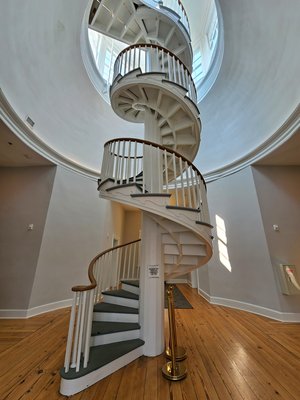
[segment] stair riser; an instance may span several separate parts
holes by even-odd
[[[119,305],[136,308],[139,308],[139,301],[137,300],[120,297],[112,296],[103,294],[103,301],[107,303]]]
[[[118,322],[127,322],[138,323],[139,321],[139,316],[138,314],[134,314],[114,313],[109,313],[95,312],[93,315],[93,320],[96,321]]]
[[[139,330],[126,331],[102,335],[95,336],[91,337],[91,346],[94,346],[106,344],[118,342],[134,339],[140,338],[140,330],[138,329]]]
[[[137,294],[139,295],[140,291],[139,287],[134,286],[123,283],[122,284],[122,289],[123,289],[132,293]]]
[[[104,366],[94,371],[89,374],[77,379],[72,380],[68,380],[63,378],[61,380],[60,393],[66,396],[70,396],[79,392],[87,388],[109,375],[123,367],[143,355],[143,346],[140,347]]]

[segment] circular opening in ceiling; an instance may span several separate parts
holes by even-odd
[[[181,0],[189,19],[189,23],[191,31],[191,41],[193,52],[193,71],[192,75],[197,89],[198,101],[202,100],[211,88],[218,74],[223,54],[222,40],[221,19],[218,4],[215,0],[199,0],[195,1],[185,0]],[[89,12],[88,41],[89,49],[89,53],[92,58],[93,68],[97,73],[100,78],[100,82],[95,86],[105,100],[109,103],[109,88],[113,79],[113,72],[115,60],[120,52],[130,44],[128,44],[99,32],[97,24],[93,22],[99,4],[98,0],[95,0]],[[169,9],[174,1],[168,0],[159,1],[160,4],[166,3]],[[112,10],[105,6],[105,10],[110,17],[115,17]],[[120,21],[126,28],[126,22]],[[157,0],[152,0],[154,4]]]

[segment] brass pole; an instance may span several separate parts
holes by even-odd
[[[173,289],[173,285],[169,285],[167,290],[168,302],[168,315],[170,335],[171,359],[171,361],[169,361],[164,365],[162,369],[162,373],[165,378],[170,380],[177,381],[184,379],[186,377],[187,373],[186,369],[183,365],[176,362],[175,347],[176,330],[174,318],[174,310]],[[175,332],[174,330],[175,327]]]
[[[171,308],[170,308],[172,315],[172,323],[174,346],[175,357],[176,361],[180,361],[184,360],[187,356],[186,354],[186,350],[182,347],[177,345],[177,338],[175,312],[173,291],[174,287],[173,285],[169,285],[167,290],[169,290],[170,286],[172,291],[171,300]],[[168,359],[172,359],[173,355],[173,351],[171,345],[171,333],[170,335],[169,346],[166,350],[165,354]],[[169,295],[168,297],[168,302],[169,300]],[[171,324],[169,320],[169,325]]]

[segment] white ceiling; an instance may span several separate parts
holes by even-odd
[[[1,89],[14,110],[23,121],[28,114],[35,123],[33,132],[54,151],[70,160],[70,161],[99,172],[103,143],[113,137],[142,135],[144,127],[125,122],[115,115],[93,86],[87,75],[80,52],[81,28],[86,5],[82,0],[53,0],[40,5],[40,0],[29,0],[25,2],[13,1],[1,2],[0,24],[1,30],[0,40],[1,56],[0,60],[1,80]],[[203,127],[201,148],[195,163],[205,175],[225,167],[259,148],[282,126],[299,104],[300,92],[299,78],[300,56],[298,40],[300,32],[300,0],[276,0],[276,7],[273,0],[219,0],[224,22],[224,57],[219,75],[211,91],[200,103],[200,108]],[[198,22],[200,0],[191,0],[191,6],[195,7],[191,22],[191,29]]]

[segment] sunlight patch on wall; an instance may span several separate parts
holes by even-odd
[[[231,264],[229,258],[228,252],[227,241],[226,229],[224,220],[220,216],[216,215],[216,226],[218,242],[219,258],[219,259],[222,264],[227,270],[231,272]]]

